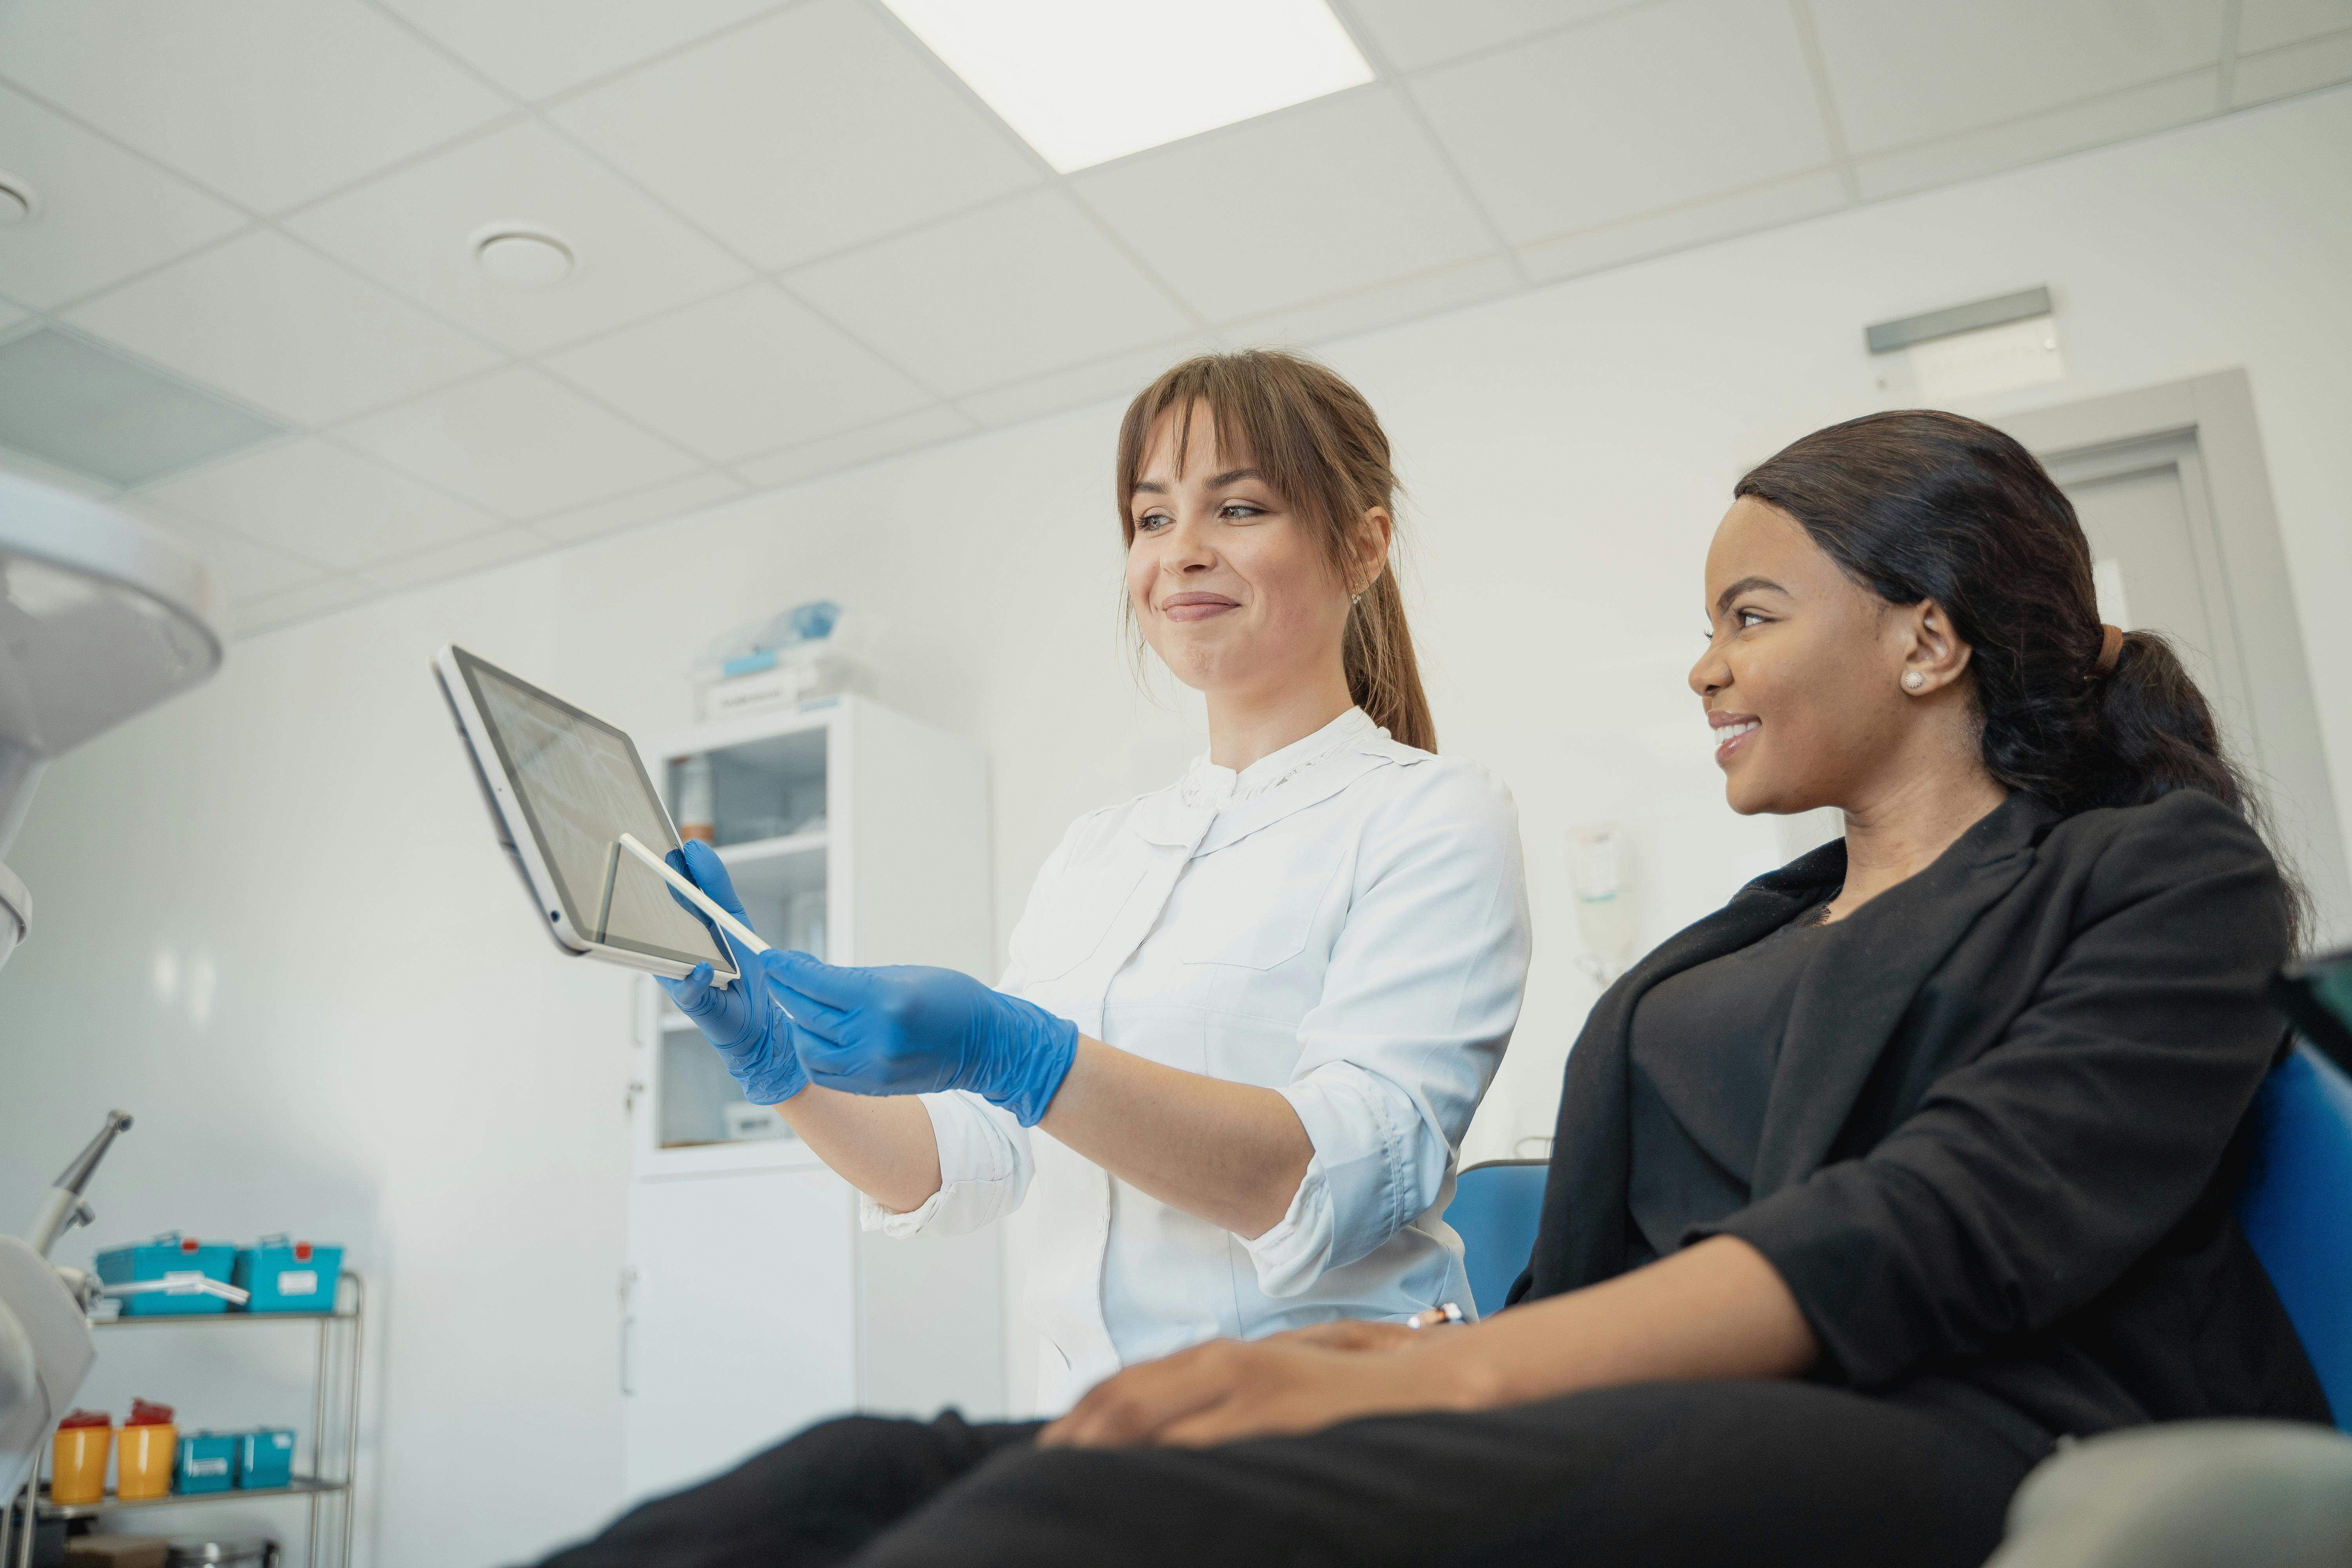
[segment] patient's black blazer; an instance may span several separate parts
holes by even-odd
[[[2152,1420],[2244,1414],[2327,1420],[2326,1403],[2301,1346],[2230,1210],[2247,1106],[2284,1046],[2284,1024],[2263,1001],[2264,981],[2288,952],[2287,901],[2275,864],[2255,831],[2211,797],[2182,791],[2146,805],[2060,816],[2034,798],[2014,794],[1929,867],[1828,931],[1795,998],[1769,1090],[1749,1205],[1709,1229],[1745,1237],[1775,1265],[1806,1315],[1823,1350],[1817,1378],[1940,1405],[1993,1402],[2048,1434],[2082,1434]],[[1538,1243],[1512,1300],[1564,1292],[1622,1273],[1629,1262],[1627,1048],[1635,1005],[1661,979],[1759,940],[1844,879],[1842,841],[1763,878],[1648,955],[1598,1001],[1570,1058]]]

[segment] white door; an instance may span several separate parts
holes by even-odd
[[[631,1184],[629,1229],[633,1281],[623,1352],[626,1412],[625,1480],[631,1503],[708,1477],[821,1418],[845,1413],[856,1404],[856,1289],[853,1254],[855,1217],[849,1188],[827,1170],[790,1170],[638,1180]]]
[[[2194,434],[2184,434],[2055,465],[2053,474],[2067,492],[2091,543],[2102,616],[2123,629],[2160,631],[2173,642],[2193,678],[2213,704],[2226,740],[2242,761],[2254,762],[2250,710],[2230,602],[2226,594],[2207,592],[2207,583],[2220,580],[2219,556],[2196,479],[2197,454]]]

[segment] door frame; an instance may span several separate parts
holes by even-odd
[[[2217,617],[2236,647],[2213,650],[2217,662],[2239,689],[2251,729],[2252,754],[2242,757],[2273,808],[2273,823],[2313,899],[2319,938],[2338,938],[2352,928],[2352,882],[2311,674],[2272,494],[2249,378],[2241,368],[2011,416],[1995,421],[2053,468],[2095,464],[2103,449],[2146,446],[2170,437],[2191,439],[2198,461],[2181,466],[2181,479],[2204,569],[2215,571],[2226,598],[2226,615]]]

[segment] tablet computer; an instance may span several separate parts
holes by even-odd
[[[722,981],[735,977],[735,964],[702,921],[679,906],[662,879],[620,845],[621,835],[629,834],[658,854],[681,847],[678,835],[627,733],[451,644],[436,656],[434,665],[500,840],[531,895],[536,910],[561,950],[676,978],[708,962]]]

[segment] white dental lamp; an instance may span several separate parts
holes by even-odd
[[[5,855],[24,820],[35,785],[54,756],[208,679],[222,662],[222,641],[213,626],[210,576],[203,560],[168,536],[97,503],[0,471],[0,856]],[[46,1255],[61,1234],[93,1217],[81,1189],[115,1136],[131,1124],[130,1116],[116,1110],[47,1194],[25,1239],[0,1235],[0,1541],[8,1533],[4,1511],[37,1468],[42,1445],[68,1407],[96,1356],[86,1312],[98,1289],[84,1271],[53,1267]],[[33,903],[23,882],[0,863],[0,963],[31,933]]]

